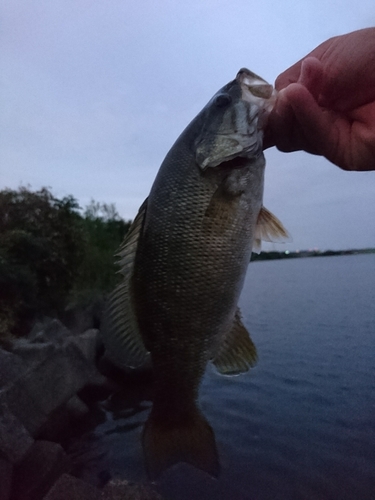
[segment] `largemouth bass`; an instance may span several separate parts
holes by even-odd
[[[119,252],[123,281],[112,294],[103,331],[104,341],[109,355],[116,364],[137,367],[151,356],[154,378],[153,408],[143,430],[143,444],[147,470],[151,478],[157,477],[163,470],[177,462],[185,461],[215,476],[220,472],[213,430],[197,406],[199,386],[208,362],[212,361],[221,374],[235,374],[247,371],[257,361],[256,349],[241,319],[237,304],[252,251],[261,239],[271,240],[288,237],[281,223],[262,206],[265,161],[262,149],[263,130],[275,100],[275,91],[267,82],[247,69],[241,69],[235,79],[219,90],[179,137],[163,161],[148,197],[140,209]]]

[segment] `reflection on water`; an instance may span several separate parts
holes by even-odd
[[[259,363],[251,372],[237,377],[223,377],[208,369],[202,384],[200,401],[202,410],[215,430],[222,468],[222,475],[216,480],[186,464],[178,464],[164,473],[156,487],[166,499],[182,500],[194,498],[208,499],[269,500],[282,499],[351,500],[375,498],[375,255],[357,255],[252,263],[250,268],[240,303],[245,322],[258,348]],[[100,405],[100,421],[68,447],[81,478],[100,486],[111,477],[121,477],[146,483],[140,439],[142,428],[151,407],[151,387],[148,381],[127,381],[123,391],[116,394]]]
[[[106,400],[99,403],[96,414],[91,417],[84,435],[78,439],[73,436],[67,446],[75,467],[75,475],[101,488],[110,478],[119,477],[133,479],[133,473],[138,478],[143,478],[144,474],[141,452],[140,434],[151,406],[152,385],[150,377],[136,377],[130,376],[116,381],[119,385],[119,389]]]

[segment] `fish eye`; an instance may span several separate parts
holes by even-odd
[[[232,99],[230,95],[228,94],[220,94],[217,96],[216,97],[214,102],[217,107],[224,107],[228,105],[232,102]]]

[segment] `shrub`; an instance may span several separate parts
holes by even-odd
[[[9,334],[22,335],[27,332],[36,318],[45,315],[60,316],[66,308],[69,302],[84,305],[113,288],[116,279],[113,254],[120,244],[131,223],[120,218],[114,206],[92,202],[81,215],[79,204],[72,195],[57,200],[46,187],[34,192],[22,186],[17,191],[6,189],[0,192],[0,336],[5,336]]]
[[[83,258],[83,247],[84,237],[78,203],[71,195],[60,200],[54,197],[48,189],[44,188],[39,191],[33,192],[22,186],[18,191],[6,189],[0,192],[0,254],[1,258],[0,277],[0,317],[3,331],[7,323],[15,334],[22,334],[36,314],[56,314],[63,308],[66,295],[73,285],[76,271]]]
[[[81,263],[70,297],[71,305],[74,306],[78,304],[85,305],[112,290],[116,283],[116,270],[114,255],[130,226],[130,221],[124,221],[119,215],[113,204],[101,204],[93,200],[86,208],[84,212],[82,221],[84,229],[85,238],[84,247],[84,257]]]

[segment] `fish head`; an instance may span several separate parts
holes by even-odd
[[[238,73],[235,79],[218,91],[201,112],[199,132],[194,142],[196,162],[203,171],[208,167],[214,167],[237,157],[252,158],[257,159],[262,152],[263,142],[263,133],[267,120],[276,100],[276,90],[262,78],[243,67]]]

